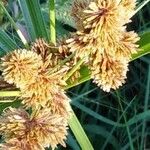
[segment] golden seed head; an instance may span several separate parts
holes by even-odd
[[[103,31],[111,32],[116,30],[121,29],[124,24],[122,17],[122,13],[120,13],[121,9],[121,8],[117,1],[115,0],[106,0],[108,1],[101,0],[97,0],[99,1],[91,2],[90,3],[88,9],[87,9],[83,11],[85,16],[84,22],[83,22],[85,30],[86,29],[91,29],[91,32],[95,32],[95,33],[99,34]]]
[[[126,76],[128,69],[128,62],[125,60],[116,60],[112,58],[109,58],[105,56],[100,58],[102,59],[98,61],[97,60],[97,63],[95,59],[92,63],[92,66],[90,67],[91,71],[91,75],[94,80],[95,83],[99,86],[105,91],[108,92],[112,89],[116,90],[118,88],[123,84],[125,83]]]
[[[9,108],[4,113],[2,117],[1,116],[0,127],[0,131],[5,138],[6,143],[1,145],[0,147],[7,147],[13,150],[14,145],[19,150],[20,150],[20,147],[28,146],[30,148],[27,150],[34,150],[43,150],[45,146],[46,147],[51,146],[53,150],[55,148],[56,148],[58,144],[60,144],[65,147],[65,143],[64,140],[66,140],[68,125],[66,118],[60,115],[51,113],[50,109],[46,108],[44,108],[31,115],[31,118],[25,110],[21,109]]]
[[[3,74],[5,82],[6,81],[11,84],[16,84],[17,87],[20,88],[24,87],[29,81],[30,83],[35,80],[38,70],[42,63],[42,60],[40,56],[35,53],[31,51],[29,51],[25,49],[18,49],[8,54],[2,58]]]

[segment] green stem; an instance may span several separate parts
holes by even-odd
[[[78,141],[78,142],[80,145],[82,150],[94,150],[90,142],[83,129],[74,112],[72,112],[72,116],[70,120],[69,121],[69,125],[72,130],[72,131],[74,134],[74,135]]]
[[[56,45],[56,36],[55,23],[55,0],[49,0],[50,6],[50,12],[49,10],[50,16],[49,14],[50,18],[50,39],[53,44]]]
[[[61,61],[60,62],[59,64],[55,66],[52,70],[49,70],[49,74],[51,74],[55,72],[62,66],[71,59],[74,55],[74,53],[73,53],[65,59]]]
[[[149,2],[150,2],[150,0],[146,0],[142,2],[141,2],[139,6],[137,8],[135,12],[135,14],[139,11]]]
[[[0,91],[0,97],[19,97],[20,95],[20,91]]]
[[[83,59],[80,59],[76,64],[70,71],[70,72],[67,73],[64,79],[66,82],[74,73],[75,72],[80,68],[84,61],[84,57]]]
[[[0,6],[3,10],[11,23],[15,29],[18,35],[25,46],[27,48],[28,48],[28,44],[25,38],[22,33],[19,29],[16,24],[12,18],[9,14],[5,7],[4,6],[2,2],[0,2]]]

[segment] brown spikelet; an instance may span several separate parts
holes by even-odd
[[[65,52],[61,52],[59,51],[59,47],[58,47],[51,43],[50,44],[45,41],[44,39],[40,38],[39,39],[35,39],[37,40],[32,44],[31,50],[35,52],[40,55],[41,55],[43,62],[42,68],[49,69],[53,69],[57,64],[58,66],[60,62],[67,57],[68,57],[69,53],[67,53],[67,56]],[[61,66],[57,69],[60,69],[60,67],[67,67],[64,65],[62,66]]]
[[[32,45],[31,50],[35,52],[39,55],[41,55],[41,56],[43,60],[44,62],[46,58],[50,53],[54,52],[54,51],[56,48],[53,43],[52,45],[50,42],[50,44],[45,41],[44,39],[40,38],[38,39],[36,39],[35,42],[32,43]]]
[[[12,84],[10,84],[3,80],[5,79],[2,77],[0,77],[0,90],[12,90],[17,88]]]

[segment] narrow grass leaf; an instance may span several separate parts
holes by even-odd
[[[17,48],[18,48],[17,44],[15,43],[7,33],[2,30],[0,30],[0,46],[1,50],[0,51],[0,56],[2,56],[6,54],[6,52],[8,52]]]
[[[18,0],[23,14],[26,25],[31,39],[33,41],[37,38],[42,37],[46,39],[48,41],[49,38],[48,37],[47,30],[46,32],[46,27],[43,16],[42,15],[39,2],[38,0]]]

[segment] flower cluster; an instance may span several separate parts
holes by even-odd
[[[1,66],[3,70],[3,77],[6,82],[20,89],[23,108],[7,108],[2,115],[0,119],[0,133],[3,135],[4,143],[0,144],[0,149],[4,150],[43,150],[47,147],[51,146],[52,150],[56,148],[59,143],[64,147],[67,134],[68,124],[68,119],[71,117],[70,100],[66,95],[64,88],[66,84],[65,80],[66,80],[65,76],[70,69],[77,64],[78,60],[82,59],[91,71],[91,76],[95,83],[105,91],[109,92],[112,89],[116,89],[125,82],[128,69],[128,64],[131,58],[132,54],[137,52],[138,46],[136,43],[139,39],[138,35],[132,31],[127,31],[126,26],[127,23],[131,22],[131,18],[135,12],[136,0],[74,0],[71,13],[76,23],[77,31],[71,35],[71,37],[64,41],[60,41],[59,48],[52,44],[48,44],[44,39],[37,39],[31,46],[30,50],[24,49],[17,49],[3,57]],[[79,66],[72,77],[73,81],[80,77]]]
[[[66,40],[66,46],[69,48],[70,52],[74,52],[76,58],[86,58],[86,63],[88,63],[89,68],[91,71],[91,76],[96,84],[100,86],[103,90],[108,92],[112,89],[116,89],[124,83],[126,78],[126,74],[128,70],[128,63],[131,58],[132,54],[137,52],[138,46],[136,43],[139,39],[138,35],[135,32],[126,30],[126,24],[132,21],[130,19],[135,13],[136,0],[130,1],[132,0],[75,0],[73,4],[72,11],[72,15],[74,19],[77,24],[77,32],[72,35],[72,37]]]
[[[44,147],[51,145],[52,149],[54,149],[57,145],[59,143],[64,146],[65,146],[65,144],[64,140],[66,139],[67,131],[67,120],[62,116],[58,114],[52,114],[48,108],[37,111],[34,115],[31,116],[23,109],[8,108],[4,113],[0,121],[0,130],[1,134],[3,134],[6,141],[6,143],[0,145],[1,149],[11,150],[16,148],[16,150],[44,150]]]
[[[15,50],[2,58],[2,63],[4,80],[11,84],[17,85],[15,86],[20,89],[21,95],[22,103],[25,109],[21,108],[16,109],[12,108],[7,109],[2,116],[0,120],[0,132],[3,136],[5,142],[0,145],[1,149],[11,150],[15,149],[20,150],[24,149],[31,150],[44,150],[45,147],[51,146],[52,150],[56,148],[58,144],[65,146],[64,140],[66,140],[68,124],[68,120],[71,116],[70,99],[67,97],[63,88],[66,84],[63,78],[69,68],[68,66],[64,65],[59,68],[60,53],[52,52],[57,48],[53,45],[46,42],[42,39],[37,39],[32,45],[31,50],[21,49]],[[30,108],[32,108],[32,112],[29,114],[24,110]]]

